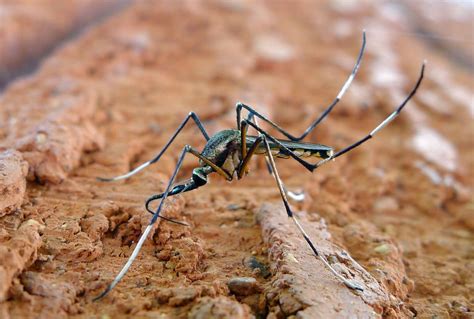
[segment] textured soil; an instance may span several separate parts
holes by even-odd
[[[473,45],[462,40],[472,36],[473,10],[468,6],[457,11],[435,6],[426,12],[386,1],[371,5],[352,2],[274,1],[270,2],[217,1],[146,1],[132,4],[49,55],[36,73],[9,84],[0,99],[0,318],[108,318],[127,317],[150,318],[369,318],[472,318],[474,306],[474,203],[472,194],[474,173],[473,88],[472,65],[447,51],[454,43],[463,56],[472,56]],[[399,118],[366,144],[311,173],[292,160],[276,160],[281,176],[290,190],[306,192],[304,202],[291,202],[300,220],[325,256],[340,273],[363,284],[364,292],[350,291],[314,256],[286,214],[273,178],[269,175],[262,158],[254,160],[247,178],[229,183],[213,174],[209,185],[168,199],[163,215],[190,223],[190,228],[159,221],[127,275],[105,299],[92,302],[124,265],[151,216],[142,207],[146,197],[163,191],[185,143],[202,150],[205,140],[191,123],[158,163],[125,181],[102,183],[94,177],[120,175],[154,156],[190,111],[197,113],[210,133],[235,126],[235,104],[238,100],[254,106],[292,133],[299,134],[335,98],[352,68],[360,47],[363,27],[367,32],[367,50],[359,74],[340,104],[306,140],[340,149],[373,130],[404,98],[415,82],[423,59],[428,59],[425,81]],[[435,14],[442,15],[447,26],[460,32],[447,38],[432,21]],[[188,158],[178,178],[188,178],[198,161]],[[415,26],[427,21],[428,35]],[[433,47],[433,37],[445,45]]]
[[[0,5],[0,37],[2,45],[0,47],[0,89],[15,77],[30,72],[36,66],[38,61],[60,43],[71,37],[85,26],[91,24],[105,15],[109,14],[127,2],[127,0],[70,0],[66,1],[44,0],[29,1],[21,0],[1,0]]]

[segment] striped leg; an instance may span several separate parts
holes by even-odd
[[[365,142],[373,137],[376,133],[382,129],[397,117],[402,110],[408,102],[413,96],[416,92],[420,85],[424,75],[425,63],[424,61],[421,68],[420,75],[415,85],[412,90],[402,103],[398,106],[396,110],[392,113],[374,129],[367,135],[363,138],[356,142],[326,158],[320,161],[315,164],[310,163],[298,157],[297,155],[282,144],[275,138],[254,123],[249,121],[246,121],[248,125],[252,126],[255,129],[261,134],[265,135],[266,138],[276,144],[282,149],[291,157],[297,161],[307,169],[312,172],[319,167],[333,159],[334,159],[346,153],[359,146]]]
[[[206,140],[209,140],[209,136],[204,127],[200,119],[194,112],[190,112],[183,122],[180,125],[172,136],[160,152],[152,159],[142,164],[136,168],[123,175],[118,176],[110,178],[106,178],[100,177],[97,178],[98,180],[108,182],[112,181],[116,181],[129,178],[152,164],[157,162],[165,152],[175,139],[177,136],[185,126],[189,119],[193,119],[199,129]]]
[[[364,30],[363,35],[363,39],[362,46],[360,51],[356,62],[350,75],[344,84],[337,96],[334,100],[324,111],[320,116],[311,123],[309,127],[305,130],[303,134],[297,137],[289,133],[272,121],[265,116],[259,113],[250,106],[244,104],[239,102],[236,106],[237,123],[238,129],[240,129],[241,117],[241,113],[242,109],[246,109],[250,113],[266,122],[272,126],[276,129],[282,134],[292,141],[299,141],[305,138],[309,133],[315,129],[315,127],[323,121],[341,99],[349,87],[356,75],[360,65],[364,52],[366,44],[366,35]]]
[[[143,233],[140,238],[131,255],[119,273],[115,278],[101,294],[93,299],[95,301],[99,300],[108,294],[120,281],[127,272],[130,267],[140,251],[145,241],[152,229],[156,221],[160,216],[161,211],[163,207],[164,202],[171,190],[173,184],[176,178],[177,174],[183,163],[186,154],[192,150],[190,146],[186,145],[183,149],[179,158],[175,169],[169,181],[166,189],[161,199],[160,203],[148,225]]]
[[[207,173],[215,172],[230,181],[232,180],[232,176],[226,171],[214,163],[209,159],[201,154],[195,149],[189,146],[188,147],[188,152],[196,157],[208,166],[204,167],[200,167],[193,170],[193,177],[185,182],[173,186],[173,187],[167,194],[167,196],[173,196],[185,192],[193,190],[206,184],[207,182]],[[166,192],[162,193],[153,195],[146,200],[145,205],[146,210],[152,214],[156,213],[150,208],[150,204],[154,201],[160,199],[164,196]],[[189,226],[186,224],[181,222],[177,222],[161,216],[159,217],[169,221],[174,222],[179,224]]]
[[[310,247],[315,256],[319,258],[330,271],[338,278],[348,287],[352,289],[363,291],[363,289],[361,285],[355,282],[350,281],[345,278],[340,274],[331,266],[323,255],[319,253],[316,247],[299,222],[294,215],[288,202],[283,184],[278,173],[272,153],[269,145],[267,140],[265,136],[263,136],[263,141],[265,145],[267,153],[273,173],[275,179],[281,195],[285,208],[289,218],[291,218],[299,230]]]
[[[242,136],[241,141],[243,158],[245,159],[246,152],[246,145],[245,138],[247,134],[248,129],[248,125],[247,121],[253,121],[257,127],[258,125],[259,127],[258,120],[252,113],[249,113],[246,121],[241,121],[241,132]],[[293,200],[298,202],[302,202],[305,198],[304,192],[295,193],[295,192],[289,190],[282,184],[283,187],[288,197],[289,197]],[[240,165],[245,167],[243,171],[239,171],[238,174],[239,180],[246,172],[249,159],[242,161],[242,165]],[[266,155],[265,160],[268,171],[273,176],[273,171],[269,161],[268,155]],[[260,145],[261,141],[260,136],[254,143],[256,145],[258,140]]]
[[[331,156],[319,162],[314,165],[314,169],[319,167],[331,160],[336,158],[348,152],[364,143],[373,137],[377,133],[396,118],[400,113],[407,103],[413,96],[416,92],[422,81],[424,75],[425,63],[424,61],[421,68],[420,75],[414,87],[410,93],[405,99],[397,108],[396,110],[392,112],[389,116],[367,135],[363,138],[354,143],[335,153]]]

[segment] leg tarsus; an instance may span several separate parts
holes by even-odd
[[[316,248],[312,242],[309,236],[295,217],[293,217],[293,220],[295,224],[300,231],[303,235],[304,238],[311,248],[311,249],[316,256],[321,260],[330,271],[338,278],[349,288],[356,290],[363,291],[363,290],[362,286],[358,283],[351,280],[349,280],[345,278],[340,274],[332,267],[324,256],[318,252]]]
[[[283,184],[276,168],[276,165],[269,145],[265,135],[263,135],[263,141],[265,145],[270,164],[272,168],[273,174],[281,195],[288,217],[292,219],[307,243],[309,245],[315,256],[319,258],[332,273],[338,278],[348,287],[352,289],[357,290],[364,291],[361,285],[345,278],[340,274],[331,266],[323,255],[319,253],[308,235],[297,219],[294,215],[289,204]]]
[[[242,133],[242,140],[241,144],[244,145],[244,136],[246,136],[247,132],[248,125],[247,122],[252,121],[254,122],[256,126],[259,126],[258,121],[258,119],[254,117],[253,113],[249,113],[247,117],[246,121],[242,121],[241,126],[241,131],[246,133]],[[301,202],[305,200],[305,196],[304,192],[297,193],[287,190],[285,186],[283,185],[285,192],[286,193],[288,197],[297,202]],[[270,175],[273,175],[273,173],[269,160],[268,156],[265,156],[265,161],[267,169]],[[246,151],[245,149],[245,153],[246,155]],[[242,151],[244,151],[243,148]],[[255,143],[257,142],[256,140]]]
[[[194,120],[195,123],[206,140],[209,140],[209,136],[204,127],[201,121],[198,116],[194,112],[190,112],[180,125],[178,127],[175,132],[165,145],[161,151],[152,159],[142,164],[141,165],[125,174],[117,176],[111,178],[97,177],[96,179],[100,181],[106,182],[115,181],[126,179],[134,175],[150,165],[157,162],[165,152],[172,143],[177,136],[186,125],[190,118]]]
[[[142,234],[137,244],[133,250],[131,255],[119,273],[115,278],[108,286],[105,291],[98,296],[92,300],[96,301],[104,297],[119,283],[130,267],[140,251],[143,244],[147,238],[153,227],[155,223],[159,217],[165,201],[169,193],[176,178],[177,174],[181,167],[183,163],[185,156],[191,149],[190,145],[186,145],[183,149],[181,153],[174,171],[169,181],[165,191],[158,206],[153,216],[145,230]]]
[[[240,129],[241,115],[241,111],[243,107],[250,113],[266,122],[272,126],[279,131],[279,132],[292,141],[300,141],[303,139],[321,123],[329,114],[336,105],[341,99],[349,87],[356,75],[360,65],[364,52],[366,44],[366,34],[364,29],[363,34],[362,45],[358,55],[358,57],[351,73],[347,80],[345,82],[337,96],[334,100],[323,112],[317,119],[315,119],[303,133],[303,134],[299,136],[295,136],[291,134],[263,115],[259,113],[251,107],[240,102],[238,102],[236,106],[237,124],[238,129]],[[247,117],[250,119],[250,116]]]
[[[338,157],[352,150],[361,145],[373,137],[376,133],[382,129],[395,119],[400,113],[411,98],[413,97],[420,85],[424,76],[425,62],[423,62],[418,79],[411,91],[401,104],[387,117],[375,128],[367,135],[361,139],[350,145],[335,153],[331,156],[313,165],[313,170],[321,166],[329,161]]]

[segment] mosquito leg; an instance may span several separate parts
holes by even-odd
[[[391,122],[398,116],[409,100],[413,97],[420,85],[422,81],[424,75],[425,63],[427,62],[423,62],[418,80],[412,90],[402,103],[383,121],[374,129],[367,135],[361,139],[354,143],[335,153],[331,156],[325,159],[320,161],[314,165],[314,169],[318,168],[329,161],[338,157],[348,152],[364,143],[371,138],[378,132]]]
[[[247,117],[246,121],[241,121],[240,128],[242,136],[241,140],[242,150],[242,157],[245,158],[246,152],[246,145],[246,141],[245,137],[247,136],[248,127],[248,123],[246,122],[250,122],[254,121],[255,125],[259,126],[258,121],[257,117],[256,119],[253,113],[249,112],[247,116]],[[271,168],[269,164],[268,159],[269,158],[265,157],[265,160],[267,168],[271,175]]]
[[[293,152],[282,144],[275,138],[254,123],[249,121],[246,121],[248,125],[252,126],[255,129],[261,134],[265,135],[266,138],[276,144],[298,162],[311,172],[331,160],[342,155],[358,146],[362,144],[371,138],[379,131],[387,125],[397,117],[404,107],[413,96],[416,92],[420,85],[424,76],[425,62],[424,62],[421,68],[420,75],[415,85],[412,90],[402,103],[398,106],[396,110],[391,114],[373,130],[368,135],[363,138],[340,151],[322,160],[315,164],[312,164],[300,158]]]
[[[175,169],[169,181],[165,191],[161,199],[160,203],[148,225],[143,233],[140,238],[131,255],[119,273],[112,282],[108,286],[105,291],[98,296],[93,299],[95,301],[100,299],[107,295],[120,281],[127,272],[134,260],[135,260],[145,241],[152,229],[156,221],[160,216],[161,211],[163,207],[164,202],[167,197],[176,178],[177,174],[181,167],[183,163],[186,154],[190,152],[191,148],[188,144],[183,149],[179,158]]]
[[[180,193],[189,191],[197,188],[206,184],[207,183],[207,179],[205,174],[201,174],[196,178],[200,180],[198,185],[194,177],[196,169],[193,172],[193,178],[189,181],[187,185],[175,185],[170,191],[166,193],[169,197]],[[214,171],[228,180],[232,180],[232,176],[226,171],[220,167],[215,164],[207,158],[199,153],[197,150],[189,146],[187,151],[191,154],[195,156],[207,165]],[[163,197],[165,193],[161,193],[149,197],[145,203],[146,210],[152,214],[155,212],[149,207],[152,202],[159,199]],[[187,223],[182,222],[167,218],[160,215],[160,218],[180,225],[189,226]],[[204,168],[201,167],[196,170],[202,169]]]
[[[305,197],[305,195],[304,191],[296,192],[286,189],[285,185],[283,185],[286,193],[288,197],[292,199],[293,201],[300,202],[304,201]],[[273,173],[269,160],[268,156],[265,156],[265,161],[268,172],[272,175],[273,175]],[[249,113],[247,119],[249,121],[253,121],[258,126],[259,126],[258,119],[251,113]],[[241,125],[243,128],[243,123]]]
[[[193,190],[206,184],[207,182],[207,173],[202,171],[208,169],[204,167],[200,167],[193,170],[193,177],[186,182],[182,184],[175,185],[167,194],[167,196],[173,196],[185,192]],[[226,171],[212,162],[207,158],[199,153],[198,151],[191,147],[189,147],[188,152],[195,156],[209,166],[212,171],[216,172],[228,180],[232,180],[232,176]],[[165,193],[152,195],[148,198],[145,203],[146,210],[152,214],[156,213],[149,207],[152,202],[159,199],[163,197]],[[179,224],[184,225],[188,225],[185,223],[176,221],[165,218],[163,216],[159,216],[162,218],[169,221]]]
[[[256,150],[262,142],[262,138],[258,137],[254,142],[248,153],[246,149],[246,137],[248,129],[248,121],[253,121],[258,127],[258,120],[254,117],[252,113],[249,113],[247,119],[247,120],[241,122],[241,134],[242,155],[243,159],[241,163],[237,172],[238,179],[242,178],[246,171],[251,157],[253,156]],[[304,200],[305,196],[304,193],[296,193],[288,190],[284,187],[286,193],[292,200],[300,202]],[[266,165],[269,173],[273,176],[273,171],[269,161],[267,154],[265,158]]]
[[[237,175],[238,179],[241,179],[246,171],[251,158],[259,147],[264,137],[260,136],[255,140],[255,141],[241,161],[237,171]],[[242,138],[245,139],[245,136]]]
[[[195,149],[189,146],[188,148],[188,152],[195,156],[207,165],[214,171],[228,180],[232,180],[232,176],[226,171],[212,162],[212,161],[202,155]],[[167,194],[167,196],[172,196],[183,192],[192,190],[203,185],[207,182],[207,178],[204,182],[201,178],[201,184],[199,185],[196,184],[193,179],[189,183],[189,185],[177,185],[170,190]],[[165,193],[154,195],[147,199],[145,204],[146,210],[152,214],[155,212],[149,208],[149,205],[155,200],[159,199],[163,197]],[[163,219],[170,222],[185,226],[189,226],[187,223],[171,219],[160,215],[159,218]]]
[[[308,170],[312,172],[314,169],[314,164],[312,164],[304,160],[299,157],[292,151],[285,146],[267,132],[254,123],[246,120],[244,120],[248,125],[253,127],[256,130],[262,135],[263,135],[269,140],[276,144],[281,149],[285,151],[291,157],[297,161],[302,165]]]
[[[254,109],[252,107],[239,102],[236,106],[236,110],[237,122],[238,129],[240,129],[241,117],[241,112],[243,108],[257,117],[268,123],[289,139],[293,141],[299,141],[303,139],[319,124],[323,121],[341,99],[349,87],[356,75],[360,65],[364,52],[366,44],[366,35],[364,30],[363,32],[363,39],[361,48],[356,62],[350,75],[344,84],[337,96],[334,100],[323,112],[320,116],[311,123],[309,127],[305,130],[303,134],[299,136],[295,136],[289,133],[285,130],[269,119],[265,116],[259,113]]]
[[[195,149],[191,147],[189,147],[189,152],[195,156],[199,159],[204,163],[209,166],[216,172],[220,175],[225,178],[229,181],[232,181],[233,177],[225,170],[218,166],[209,159],[201,154],[200,152]]]
[[[268,142],[265,136],[263,136],[263,140],[270,162],[273,171],[273,175],[275,179],[281,195],[288,217],[292,219],[299,230],[310,247],[316,257],[318,257],[333,274],[338,278],[348,287],[355,290],[364,291],[361,285],[357,283],[350,281],[345,278],[340,274],[331,266],[323,255],[319,253],[316,247],[299,222],[294,215],[289,204],[284,187],[278,172],[276,168],[275,162]]]
[[[165,152],[175,139],[177,136],[185,126],[189,119],[193,119],[199,129],[206,140],[209,140],[209,136],[205,129],[203,124],[199,118],[194,112],[190,112],[184,120],[179,126],[175,132],[160,152],[152,159],[142,164],[134,169],[123,175],[118,176],[110,178],[106,178],[100,177],[97,178],[98,180],[107,182],[120,180],[129,178],[142,170],[152,164],[157,162]]]
[[[239,166],[237,172],[237,176],[240,180],[248,170],[248,165],[250,160],[262,142],[262,138],[258,137],[250,148],[247,153],[247,145],[246,141],[249,123],[248,122],[254,121],[257,126],[257,120],[252,113],[249,113],[246,120],[245,120],[240,123],[241,139],[241,144],[242,160]],[[272,169],[268,166],[268,162],[267,161],[267,167],[270,171]]]

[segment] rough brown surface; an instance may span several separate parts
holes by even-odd
[[[299,317],[310,318],[318,317],[327,318],[350,317],[352,315],[363,318],[376,318],[383,313],[387,313],[390,302],[390,296],[377,282],[374,278],[358,265],[340,248],[331,243],[331,236],[323,219],[315,220],[308,220],[306,216],[298,216],[310,237],[318,243],[319,252],[328,259],[332,266],[351,280],[359,283],[364,287],[364,291],[354,293],[341,284],[327,269],[319,267],[320,261],[309,251],[305,249],[306,243],[295,226],[285,215],[284,209],[264,205],[256,216],[262,226],[263,236],[269,245],[269,258],[274,261],[272,265],[273,281],[267,293],[271,314],[288,316],[297,314]],[[402,302],[393,298],[395,308]],[[312,218],[318,218],[317,214],[312,214]]]
[[[25,192],[26,186],[26,182],[25,178],[28,171],[28,163],[24,160],[19,152],[12,150],[7,150],[0,154],[0,217],[1,217],[17,209],[21,206]]]
[[[195,1],[147,1],[134,4],[51,55],[35,75],[12,84],[0,99],[0,166],[3,187],[27,185],[25,194],[15,193],[0,201],[13,207],[0,217],[0,318],[69,317],[280,318],[293,315],[300,318],[379,317],[470,318],[474,292],[472,172],[474,163],[472,121],[472,76],[441,50],[426,44],[424,37],[411,34],[407,16],[390,2],[371,5],[336,1],[327,4],[304,1],[295,2]],[[313,256],[283,212],[277,189],[262,160],[254,160],[248,177],[230,184],[216,176],[200,189],[168,200],[163,215],[190,223],[190,228],[159,221],[128,274],[104,300],[92,302],[122,267],[151,216],[142,207],[147,196],[163,191],[183,144],[202,148],[204,140],[192,123],[158,163],[126,181],[101,184],[94,177],[119,175],[153,157],[188,113],[195,110],[211,133],[235,125],[234,103],[240,100],[254,106],[294,134],[302,131],[336,95],[349,74],[359,48],[362,28],[367,28],[368,50],[356,81],[326,121],[306,140],[341,148],[372,130],[402,100],[415,80],[422,60],[428,59],[426,78],[418,94],[398,119],[367,144],[310,174],[293,161],[276,161],[287,188],[305,190],[306,200],[291,205],[330,262],[349,278],[357,279],[366,288],[362,294],[348,290]],[[179,177],[187,178],[198,162],[188,159]],[[348,256],[353,258],[369,272],[365,273]]]
[[[118,6],[126,2],[125,0],[70,0],[66,1],[44,0],[27,1],[23,0],[1,0],[0,5],[0,59],[0,89],[12,78],[32,69],[37,61],[57,44],[79,30],[85,24],[92,22]]]
[[[2,237],[2,246],[0,246],[0,255],[2,262],[0,269],[1,286],[0,287],[0,301],[3,302],[7,299],[8,294],[7,293],[10,288],[12,281],[28,267],[32,265],[38,258],[38,250],[42,244],[40,235],[40,231],[43,227],[35,220],[29,219],[17,227],[10,227],[15,230],[14,235],[11,236],[5,244]],[[4,235],[3,237],[8,237]]]

